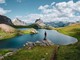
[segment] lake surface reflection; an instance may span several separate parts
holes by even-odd
[[[60,33],[54,30],[38,29],[38,32],[40,33],[36,34],[27,34],[20,36],[19,36],[12,38],[4,40],[1,40],[0,43],[0,48],[19,48],[23,47],[24,44],[28,42],[35,42],[39,40],[43,40],[44,36],[44,33],[46,30],[47,34],[47,39],[51,40],[54,44],[65,45],[72,44],[78,41],[76,40],[78,39],[65,35]]]

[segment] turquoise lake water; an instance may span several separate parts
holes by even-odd
[[[77,42],[77,39],[66,35],[60,33],[54,30],[38,29],[38,34],[27,34],[20,36],[19,36],[12,38],[4,40],[0,40],[0,48],[19,48],[23,47],[24,44],[28,42],[34,42],[39,41],[44,39],[44,33],[46,30],[47,34],[47,39],[51,40],[54,44],[63,45],[73,44],[73,43]]]

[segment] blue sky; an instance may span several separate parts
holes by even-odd
[[[50,6],[54,1],[57,6],[57,3],[67,2],[66,3],[70,1],[73,1],[73,3],[75,3],[78,2],[79,0],[0,0],[0,10],[1,12],[0,12],[2,15],[5,15],[11,18],[11,19],[14,19],[16,17],[20,18],[20,19],[27,20],[29,18],[29,22],[31,20],[30,17],[25,18],[26,16],[30,16],[30,15],[36,18],[36,15],[41,17],[41,14],[44,14],[43,10],[45,10],[46,11],[45,9],[48,9],[47,11],[49,10],[49,8],[51,9]],[[42,7],[45,7],[45,4],[48,8],[42,9],[40,8],[42,6]],[[76,15],[80,15],[79,13],[75,13]],[[49,20],[46,20],[46,21],[49,21]],[[49,13],[47,15],[49,15]],[[34,18],[32,20],[34,19]],[[40,9],[39,8],[40,8]],[[54,12],[53,13],[54,13]],[[25,16],[25,17],[24,17]],[[24,18],[23,17],[24,17]],[[32,17],[31,17],[32,18]],[[71,17],[72,18],[72,17]],[[43,19],[43,18],[42,18]]]

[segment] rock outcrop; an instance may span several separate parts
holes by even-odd
[[[48,40],[44,40],[33,42],[27,42],[24,46],[34,47],[35,46],[51,46],[55,44],[50,40],[46,39]]]
[[[44,28],[46,26],[42,20],[40,19],[36,19],[35,24],[40,28]]]
[[[4,24],[11,25],[12,27],[13,24],[10,18],[6,17],[7,16],[0,15],[0,24]]]
[[[33,27],[32,29],[31,27],[31,32],[29,33],[34,34],[39,32],[35,29]]]

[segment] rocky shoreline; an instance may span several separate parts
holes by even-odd
[[[47,40],[43,40],[34,42],[28,42],[22,46],[24,46],[23,49],[25,47],[27,47],[27,49],[31,49],[36,46],[51,46],[55,44],[50,40],[48,38]],[[18,52],[16,51],[18,51],[23,48],[20,48],[21,49],[9,49],[8,48],[9,52],[3,55],[0,55],[0,60],[2,60],[6,57],[11,56],[16,53]]]
[[[19,49],[6,49],[10,51],[4,54],[5,55],[0,54],[0,60],[2,60],[6,57],[11,56],[16,53]],[[4,48],[4,50],[5,50],[5,49]]]
[[[50,40],[46,39],[48,40],[44,40],[33,42],[28,42],[22,46],[25,46],[23,47],[27,46],[28,48],[29,49],[30,49],[36,46],[51,46],[55,44]]]

